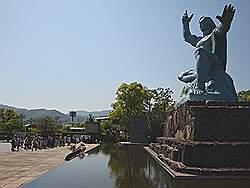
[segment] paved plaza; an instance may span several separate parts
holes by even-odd
[[[11,144],[6,142],[2,143],[0,141],[0,155],[2,152],[6,152],[10,151],[11,147]]]
[[[28,151],[10,152],[10,145],[7,143],[0,143],[0,188],[12,188],[17,187],[36,178],[46,172],[58,166],[63,163],[64,163],[64,159],[65,155],[69,153],[70,151],[68,146],[57,148],[34,151],[33,152],[29,150]],[[87,151],[97,146],[97,144],[87,144]]]

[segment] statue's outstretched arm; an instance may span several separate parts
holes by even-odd
[[[224,34],[228,32],[230,28],[235,12],[235,10],[234,6],[230,4],[231,5],[225,5],[222,15],[223,16],[216,16],[216,17],[220,22],[221,23],[218,27],[217,25],[217,33],[220,34]]]
[[[193,46],[196,47],[196,45],[200,39],[200,38],[195,35],[192,35],[190,31],[189,24],[192,19],[192,18],[194,15],[193,13],[189,18],[188,16],[187,9],[182,17],[183,31],[183,37],[185,41],[189,43]]]

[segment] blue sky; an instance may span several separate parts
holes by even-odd
[[[0,103],[7,104],[19,107],[56,109],[65,112],[72,110],[92,110],[111,109],[110,104],[114,102],[116,89],[123,82],[129,83],[135,81],[140,82],[149,88],[170,87],[174,92],[174,98],[177,99],[183,84],[177,80],[177,76],[180,72],[195,67],[194,48],[183,41],[182,32],[181,17],[185,9],[195,14],[191,24],[191,30],[194,34],[201,35],[198,25],[198,18],[204,15],[211,16],[214,20],[216,15],[221,13],[226,3],[233,3],[236,8],[236,14],[230,31],[228,35],[228,64],[227,71],[233,77],[237,91],[250,89],[249,75],[250,67],[249,59],[250,31],[249,11],[250,1],[245,0],[229,1],[216,0],[202,1],[198,0],[182,1],[158,0],[24,0],[0,0]]]

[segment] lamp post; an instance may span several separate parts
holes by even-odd
[[[75,116],[76,118],[76,111],[70,111],[69,113],[71,117],[72,124],[73,124],[74,118]]]

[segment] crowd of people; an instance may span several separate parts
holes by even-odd
[[[66,145],[70,145],[72,143],[78,143],[85,140],[84,139],[83,137],[73,137],[73,138],[70,136],[45,136],[47,137],[41,136],[27,136],[23,138],[16,135],[14,135],[11,141],[11,151],[18,151],[22,149],[27,150],[37,151],[39,148],[39,150],[52,148],[57,147],[62,147]]]

